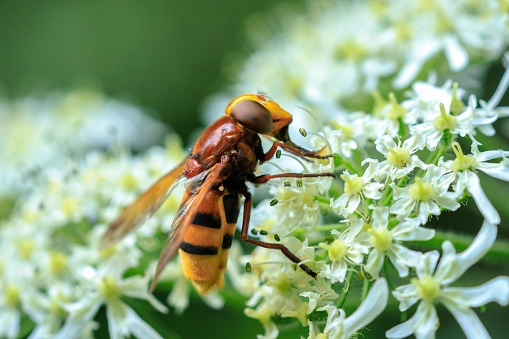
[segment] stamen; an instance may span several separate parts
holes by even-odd
[[[458,98],[457,93],[458,86],[458,82],[454,82],[453,87],[452,96],[452,100],[450,106],[450,111],[455,114],[459,114],[465,110],[465,107],[462,101]]]
[[[310,132],[307,134],[318,137],[319,138],[325,142],[330,152],[332,153],[332,148],[328,140],[323,136],[317,133]]]
[[[304,169],[304,173],[309,173],[308,169],[307,168],[301,160],[297,157],[290,154],[282,154],[282,156],[290,157],[291,158],[298,162],[303,168]]]

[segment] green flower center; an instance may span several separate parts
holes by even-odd
[[[29,239],[25,239],[19,242],[17,247],[19,254],[20,255],[22,259],[27,260],[29,259],[35,247],[35,243],[31,240]]]
[[[442,131],[447,129],[451,131],[455,129],[457,122],[457,121],[456,117],[446,113],[444,105],[440,102],[440,108],[441,114],[433,120],[433,126],[438,130]]]
[[[120,288],[115,278],[114,278],[110,276],[105,276],[101,281],[99,284],[98,289],[99,294],[105,299],[108,300],[113,300],[117,299],[120,295]]]
[[[54,252],[50,254],[50,256],[48,266],[49,271],[54,275],[58,275],[64,272],[67,267],[68,260],[66,256],[65,255],[61,253]]]
[[[276,288],[280,294],[284,294],[290,290],[291,288],[291,282],[287,275],[284,273],[279,273],[274,280],[267,282],[266,285]]]
[[[411,155],[409,150],[405,148],[400,147],[397,147],[389,149],[389,152],[386,157],[389,164],[398,168],[403,168],[406,164],[410,162]]]
[[[13,284],[7,284],[3,289],[4,301],[6,306],[12,308],[19,308],[21,304],[20,297],[20,290],[18,286]]]
[[[456,158],[450,166],[452,171],[456,172],[469,169],[474,167],[475,166],[477,162],[474,156],[466,156],[464,155],[458,142],[453,142],[452,145],[453,150],[456,156]]]
[[[408,111],[408,110],[399,104],[396,99],[395,95],[392,91],[390,94],[389,92],[389,99],[391,107],[387,113],[385,117],[392,120],[396,120],[400,118],[403,118]]]
[[[373,247],[379,251],[383,252],[388,250],[392,246],[393,240],[393,235],[388,229],[384,228],[375,229],[371,228],[367,230],[370,235],[370,242]]]
[[[435,196],[436,192],[436,191],[432,185],[421,181],[421,178],[417,177],[415,183],[410,186],[409,189],[409,194],[412,199],[418,201],[426,201],[430,200]]]
[[[430,275],[426,275],[421,278],[415,278],[411,279],[411,283],[415,286],[417,291],[417,295],[423,300],[431,302],[438,298],[441,293],[441,289],[440,282],[436,279]]]
[[[343,174],[339,177],[345,181],[345,185],[344,190],[346,194],[351,195],[357,194],[360,193],[364,185],[364,182],[362,177],[358,177],[357,175],[352,176],[354,177],[349,178],[345,175]]]
[[[343,239],[337,239],[327,248],[329,252],[329,258],[333,261],[339,261],[343,260],[347,253],[347,247]]]

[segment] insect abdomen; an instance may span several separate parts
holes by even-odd
[[[215,288],[223,286],[223,276],[227,263],[228,253],[232,243],[239,211],[239,195],[229,195],[224,191],[212,189],[207,194],[192,222],[185,233],[179,250],[184,272],[187,278],[192,281],[194,285],[200,294],[205,294]]]

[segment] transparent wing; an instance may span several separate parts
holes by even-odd
[[[161,252],[153,279],[150,286],[149,291],[153,291],[157,283],[159,277],[166,265],[172,260],[181,244],[184,233],[193,220],[204,198],[213,185],[214,182],[218,177],[221,171],[225,166],[228,161],[228,157],[224,157],[220,163],[218,163],[208,170],[208,174],[200,189],[189,196],[182,204],[174,220],[166,242]]]
[[[101,240],[100,248],[104,248],[120,240],[140,226],[158,210],[167,198],[173,189],[177,184],[182,175],[187,157],[182,163],[161,178],[146,191],[142,194],[118,216],[118,218],[111,224]]]

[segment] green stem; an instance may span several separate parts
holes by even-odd
[[[388,260],[387,257],[384,261],[383,266],[384,275],[386,279],[389,286],[390,290],[395,290],[396,288],[391,279],[390,274],[388,270]]]
[[[352,269],[353,270],[349,270],[346,278],[345,282],[347,282],[347,289],[343,291],[340,298],[338,302],[338,306],[336,307],[340,308],[343,307],[344,304],[346,300],[348,293],[350,290],[353,277],[355,271]]]
[[[363,160],[362,159],[358,149],[357,149],[353,151],[354,156],[357,162],[356,163],[359,167],[359,174],[361,169],[362,171],[362,166],[361,164]]]
[[[369,291],[370,285],[370,281],[368,279],[364,279],[361,301],[364,301]]]

